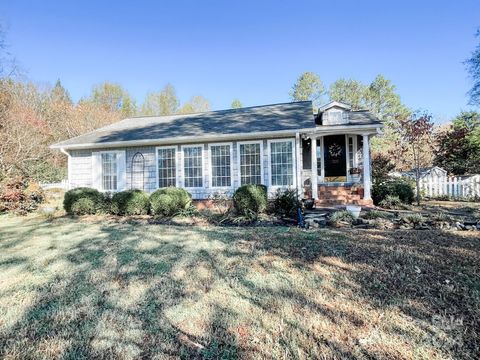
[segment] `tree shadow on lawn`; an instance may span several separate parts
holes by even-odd
[[[369,232],[335,231],[302,232],[294,229],[195,228],[165,226],[100,223],[88,224],[75,223],[75,227],[67,226],[79,240],[66,247],[49,265],[66,264],[62,271],[52,273],[49,281],[35,288],[35,301],[12,325],[0,333],[0,355],[38,358],[150,358],[156,356],[163,358],[292,358],[307,357],[368,358],[402,357],[397,348],[374,348],[358,343],[348,332],[360,334],[369,320],[362,317],[362,309],[351,309],[341,306],[342,302],[353,302],[346,291],[357,294],[370,307],[381,310],[398,307],[404,315],[428,324],[435,315],[463,317],[463,350],[451,346],[439,354],[478,355],[478,344],[475,332],[478,327],[478,272],[479,240],[450,233],[434,232],[431,237],[413,238],[414,231],[373,231]],[[24,229],[25,236],[56,236],[56,227]],[[406,328],[392,323],[391,331],[400,337],[413,337]],[[12,257],[0,266],[21,265],[22,257]],[[14,248],[23,244],[8,230]],[[415,343],[430,345],[429,340],[411,340]],[[320,303],[315,297],[320,293],[326,300]],[[338,278],[338,288],[328,287]],[[338,295],[344,298],[327,306]],[[430,327],[422,325],[425,332],[433,332]],[[80,228],[97,227],[84,233]],[[317,325],[309,316],[321,320]],[[319,266],[324,273],[312,271]],[[324,279],[334,276],[331,284]]]
[[[474,233],[459,232],[398,230],[394,231],[362,230],[316,231],[303,236],[293,229],[294,235],[287,233],[279,233],[272,236],[267,233],[258,234],[252,233],[249,238],[244,238],[253,256],[257,253],[266,252],[277,257],[290,260],[292,265],[302,269],[317,264],[345,273],[352,282],[341,282],[342,287],[351,287],[352,292],[359,292],[371,305],[379,310],[397,308],[405,315],[418,323],[414,324],[432,337],[425,340],[460,358],[480,358],[480,265],[480,238]],[[311,307],[312,312],[319,312],[328,318],[346,318],[338,309],[331,314],[316,306],[311,306],[310,299],[297,299],[302,303]],[[294,299],[298,294],[281,291],[273,296]],[[392,325],[391,330],[404,335],[408,335],[408,330]],[[350,320],[353,325],[363,323],[354,316]],[[226,256],[238,256],[238,254],[227,251]],[[450,335],[453,339],[445,339],[445,334]],[[435,327],[440,330],[441,334],[435,333]]]
[[[52,275],[49,281],[35,288],[35,301],[18,319],[11,327],[2,330],[0,321],[0,355],[22,358],[150,358],[155,356],[177,358],[235,358],[240,355],[234,338],[222,319],[228,310],[212,303],[208,316],[203,318],[207,332],[197,337],[184,331],[165,315],[165,310],[180,304],[186,299],[186,284],[171,273],[172,269],[180,263],[195,265],[195,252],[187,249],[181,236],[170,234],[173,240],[163,241],[162,237],[150,236],[148,232],[139,232],[129,224],[103,226],[97,232],[73,245],[56,258],[55,262],[68,264],[68,269]],[[0,263],[3,269],[24,264],[27,268],[30,258],[10,257]],[[51,227],[51,234],[40,226],[22,232],[28,239],[39,231],[45,236],[55,236],[55,229]],[[14,239],[12,247],[24,245],[26,239]],[[12,236],[12,229],[0,229],[0,235],[8,232]],[[148,244],[145,248],[138,247],[146,240]],[[149,227],[154,230],[163,228]]]

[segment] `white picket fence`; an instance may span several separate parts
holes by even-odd
[[[41,183],[39,184],[41,188],[45,190],[54,189],[59,189],[68,190],[68,181],[69,180],[65,179],[60,182],[54,183]]]
[[[480,175],[473,175],[475,176],[463,177],[459,176],[447,177],[429,177],[420,180],[420,188],[424,195],[424,196],[433,198],[441,196],[448,196],[452,198],[464,199],[475,198],[480,198]]]

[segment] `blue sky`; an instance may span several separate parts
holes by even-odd
[[[93,84],[107,80],[121,83],[140,103],[148,91],[159,90],[168,82],[174,85],[182,102],[199,93],[209,99],[213,109],[228,108],[233,98],[239,98],[245,106],[288,101],[288,93],[297,76],[304,71],[316,71],[327,86],[338,78],[354,78],[368,83],[380,72],[393,81],[404,103],[409,107],[427,109],[434,114],[438,122],[443,122],[463,109],[469,109],[466,93],[471,85],[462,62],[471,54],[477,41],[474,35],[480,24],[480,0],[448,1],[279,1],[111,1],[0,1],[0,21],[7,27],[10,50],[16,57],[29,78],[40,83],[54,83],[58,77],[76,100],[89,93]]]

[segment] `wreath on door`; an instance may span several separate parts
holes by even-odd
[[[336,158],[340,157],[342,153],[342,147],[336,143],[330,145],[328,149],[329,153],[331,157]]]

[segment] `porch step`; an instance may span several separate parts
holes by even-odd
[[[353,205],[368,206],[372,206],[373,204],[371,200],[365,200],[361,199],[344,201],[340,200],[341,201],[334,199],[318,199],[316,200],[315,201],[315,206],[318,207],[326,206],[343,205]]]

